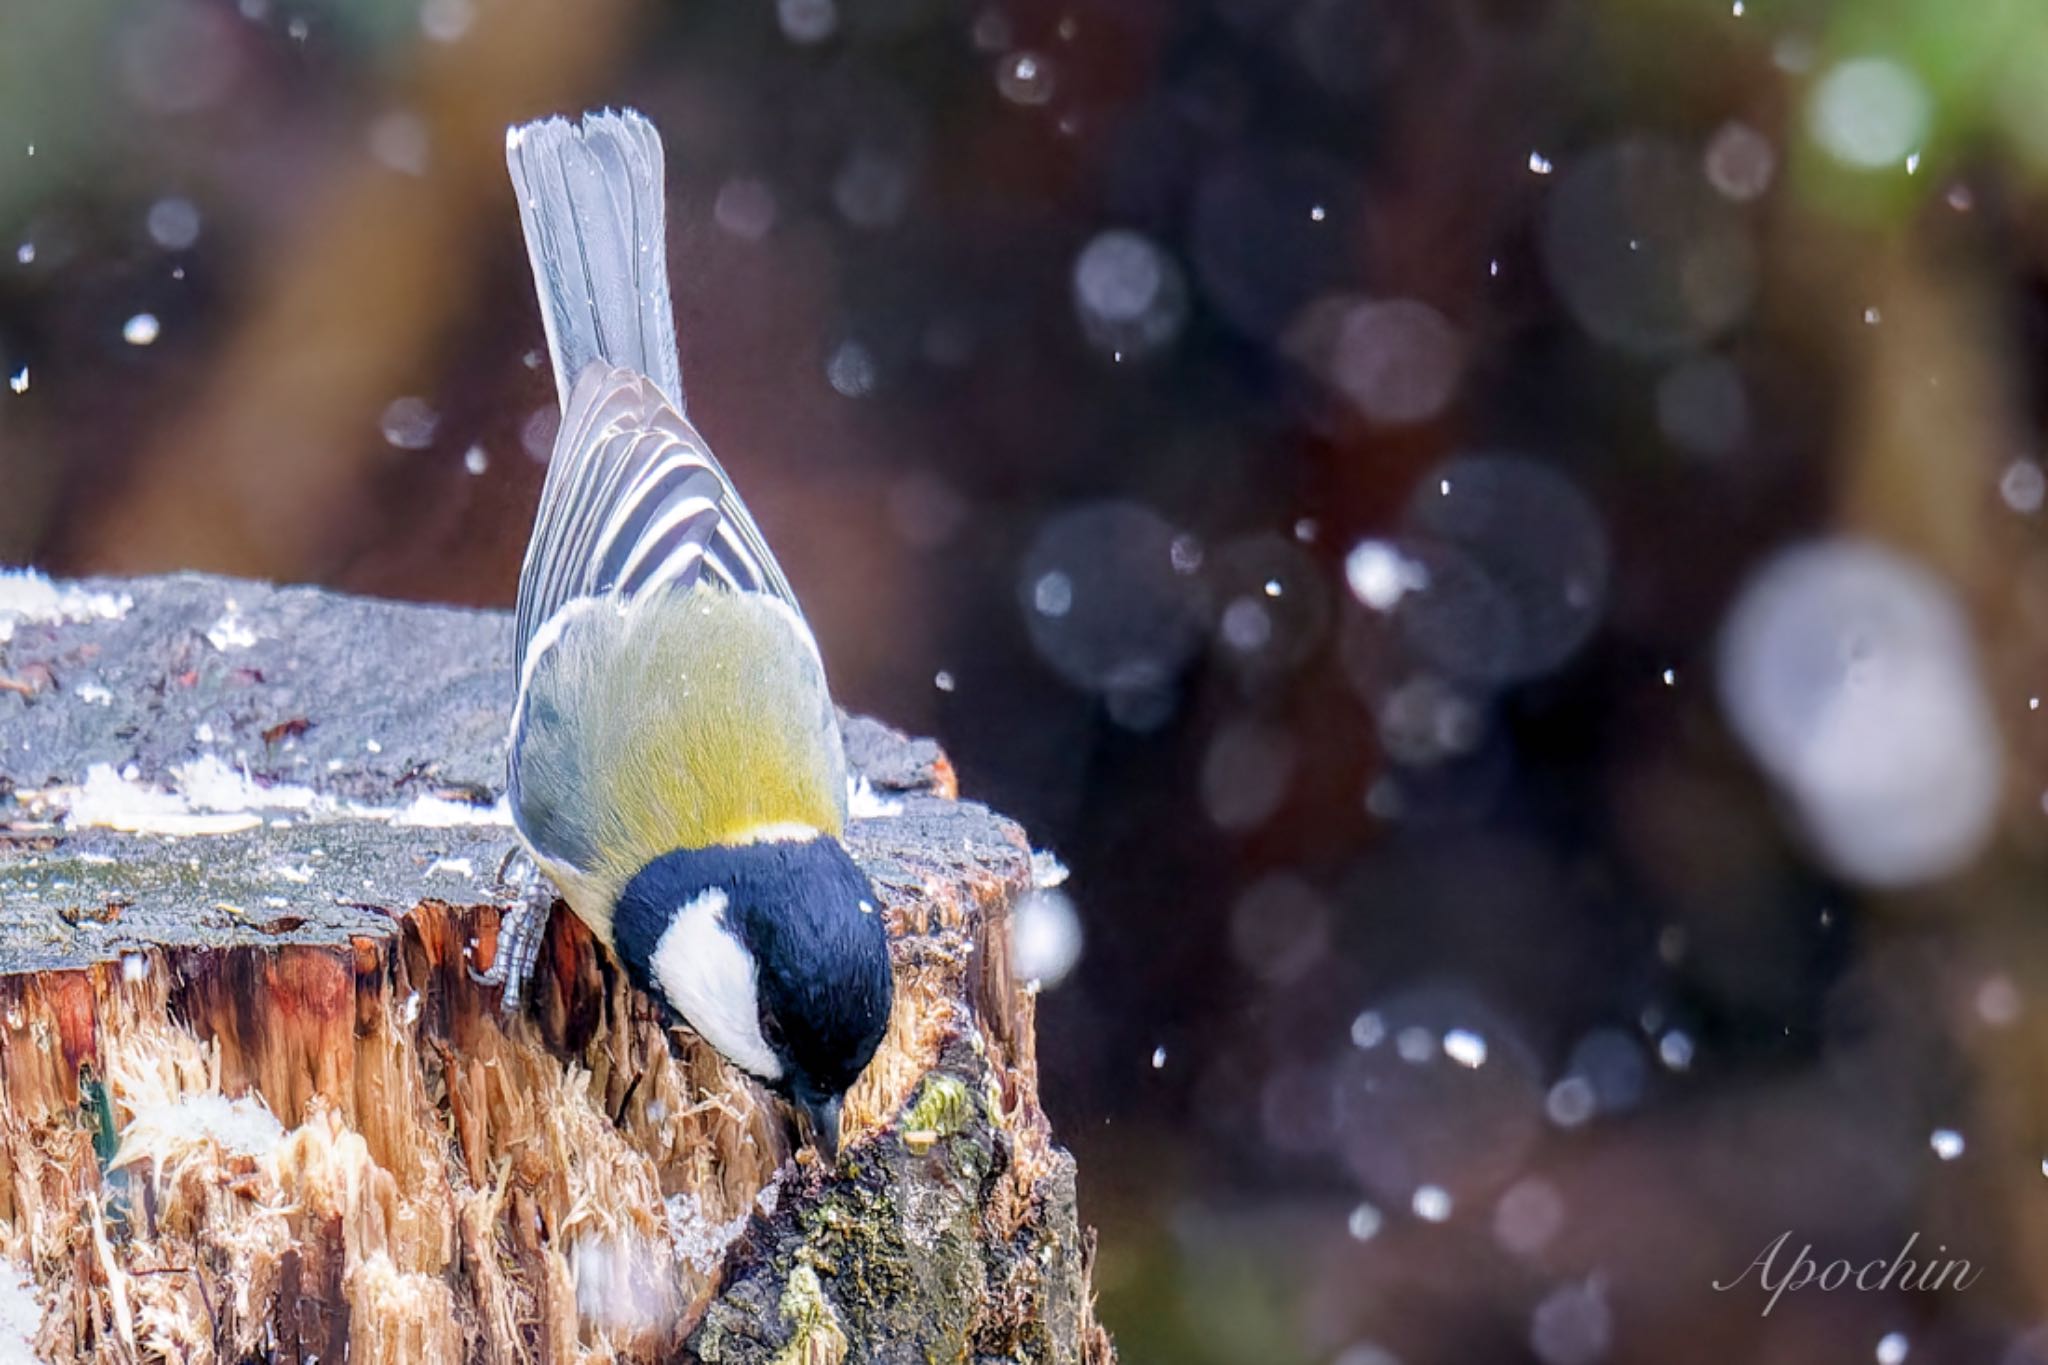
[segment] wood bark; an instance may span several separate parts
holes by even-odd
[[[468,969],[490,963],[508,893],[495,879],[513,838],[497,802],[510,693],[510,627],[505,617],[187,576],[53,585],[0,582],[0,1360],[22,1339],[44,1360],[375,1362],[1099,1362],[1111,1359],[1088,1289],[1093,1240],[1077,1220],[1072,1159],[1055,1145],[1037,1097],[1032,998],[1009,968],[1008,910],[1033,879],[1032,852],[1016,825],[956,796],[950,767],[934,746],[849,718],[849,755],[878,798],[849,841],[887,902],[899,996],[884,1048],[846,1106],[847,1151],[831,1169],[792,1149],[786,1111],[684,1028],[669,1028],[571,914],[556,907],[527,1004],[511,1016]]]

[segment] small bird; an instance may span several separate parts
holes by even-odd
[[[842,741],[817,642],[760,531],[686,412],[665,260],[663,151],[652,123],[631,110],[533,122],[510,129],[506,147],[563,413],[519,585],[516,619],[518,684],[509,749],[508,803],[522,845],[574,912],[623,963],[631,979],[739,1067],[794,1103],[826,1158],[836,1157],[842,1099],[878,1049],[893,1001],[888,941],[874,890],[843,844],[849,794]],[[504,987],[511,1006],[529,972],[553,898],[537,881],[483,979]]]

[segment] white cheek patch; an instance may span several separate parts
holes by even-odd
[[[671,1005],[721,1053],[753,1075],[770,1082],[779,1078],[783,1068],[760,1031],[755,962],[722,920],[729,901],[724,891],[714,888],[698,894],[675,913],[649,960],[650,973]]]

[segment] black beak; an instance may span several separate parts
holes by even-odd
[[[828,1162],[836,1160],[839,1146],[842,1097],[835,1096],[817,1101],[799,1099],[799,1108],[805,1119],[811,1142],[821,1156]]]

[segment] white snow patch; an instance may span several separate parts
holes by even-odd
[[[719,1268],[729,1247],[741,1236],[750,1220],[751,1214],[743,1213],[723,1223],[713,1223],[705,1217],[698,1199],[692,1195],[680,1193],[669,1197],[666,1203],[669,1236],[678,1258],[702,1274],[709,1275]]]
[[[901,815],[903,807],[902,801],[884,799],[877,795],[865,776],[849,780],[848,814],[851,818],[862,819],[891,818]]]
[[[1070,871],[1057,855],[1048,850],[1033,850],[1031,857],[1032,887],[1039,889],[1056,888],[1064,884],[1070,876]]]
[[[234,599],[228,599],[223,614],[207,632],[207,638],[217,650],[224,652],[235,649],[244,649],[253,646],[258,638],[252,629],[238,617],[238,605]]]
[[[700,1201],[693,1195],[679,1193],[669,1197],[666,1202],[669,1236],[677,1257],[702,1274],[714,1274],[723,1262],[725,1254],[744,1232],[754,1213],[744,1212],[722,1223],[713,1223],[705,1216]],[[764,1217],[772,1216],[778,1204],[785,1173],[789,1168],[777,1172],[763,1188],[754,1202],[754,1210]]]
[[[26,1269],[7,1259],[0,1259],[0,1365],[32,1365],[37,1359],[32,1345],[42,1326],[43,1312],[32,1276]]]
[[[94,764],[81,786],[54,786],[33,794],[35,807],[63,811],[67,828],[97,827],[132,833],[180,836],[234,834],[264,825],[266,812],[297,812],[309,817],[384,822],[400,827],[509,826],[509,812],[502,800],[488,807],[424,795],[401,807],[380,807],[341,802],[300,784],[263,784],[213,753],[171,768],[172,787],[168,790],[143,782],[132,766],[119,774],[109,764]],[[289,880],[308,880],[286,868],[277,870]],[[456,871],[452,863],[441,871]]]
[[[76,688],[76,694],[81,701],[87,704],[111,705],[112,692],[102,685],[95,683],[85,683]]]
[[[436,860],[428,869],[428,876],[443,874],[469,879],[474,877],[474,864],[470,858],[449,858],[443,857]]]
[[[41,803],[64,809],[67,828],[98,827],[133,833],[176,835],[216,835],[236,833],[261,826],[264,818],[257,812],[280,810],[308,811],[333,805],[309,788],[285,784],[264,786],[212,753],[172,768],[173,789],[164,790],[114,770],[110,764],[93,764],[82,787],[52,787],[39,794]]]
[[[13,570],[0,569],[0,644],[10,641],[18,624],[74,624],[97,620],[118,620],[134,606],[131,595],[89,591],[74,585],[60,588],[40,572],[26,568]]]
[[[250,813],[195,813],[182,796],[123,778],[107,763],[91,765],[84,784],[75,788],[49,788],[40,794],[41,802],[64,809],[66,828],[105,828],[123,832],[172,835],[216,835],[236,833],[260,826],[262,818]]]
[[[488,806],[422,794],[405,807],[389,811],[365,807],[353,807],[350,813],[366,819],[388,818],[394,826],[439,828],[473,826],[509,826],[511,822],[508,808],[502,799]]]
[[[256,783],[246,771],[232,768],[217,755],[207,754],[191,762],[173,766],[171,774],[188,804],[195,809],[226,812],[257,810],[313,810],[323,799],[309,787],[285,784],[267,786]]]

